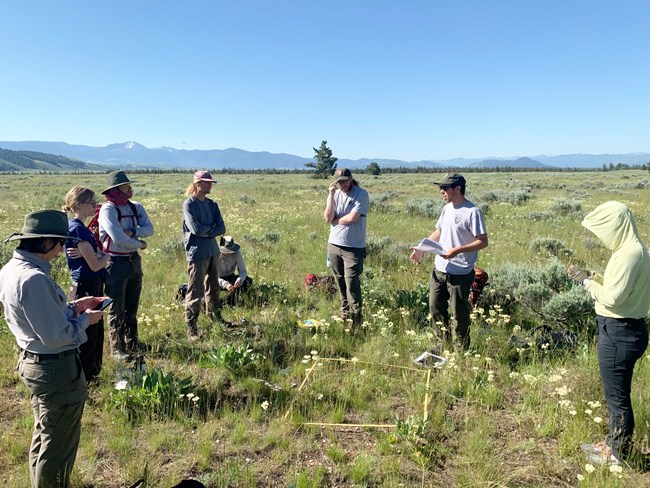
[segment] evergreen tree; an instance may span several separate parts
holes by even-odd
[[[367,165],[367,166],[366,170],[368,174],[377,176],[381,174],[381,169],[377,162],[372,162]]]
[[[327,141],[324,139],[318,149],[314,148],[312,149],[315,151],[314,162],[305,163],[305,166],[312,168],[315,170],[312,176],[314,178],[327,178],[333,175],[337,167],[336,162],[338,158],[332,156],[332,150],[327,147]]]

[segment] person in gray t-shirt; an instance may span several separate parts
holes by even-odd
[[[488,246],[488,237],[482,214],[474,204],[465,198],[466,179],[458,173],[446,174],[441,183],[433,183],[440,187],[440,192],[446,204],[443,209],[433,232],[428,239],[439,242],[446,253],[436,256],[434,269],[431,276],[429,305],[435,332],[440,340],[450,344],[453,335],[456,346],[465,350],[469,348],[470,340],[470,308],[469,297],[474,276],[474,265],[477,259],[479,250]],[[423,253],[415,248],[411,255],[411,261],[415,264],[420,263]],[[455,320],[452,332],[450,328],[449,306],[451,307]]]
[[[345,320],[351,320],[353,328],[359,326],[363,323],[362,309],[362,299],[360,281],[365,256],[366,236],[366,217],[368,212],[369,200],[368,192],[359,186],[349,169],[343,168],[338,168],[335,173],[335,180],[330,184],[323,218],[331,225],[328,243],[328,256],[332,271],[338,286],[341,298],[341,317]]]
[[[188,339],[195,340],[199,338],[197,323],[202,303],[204,303],[206,312],[218,323],[226,325],[221,316],[221,309],[219,297],[220,289],[218,279],[218,260],[220,252],[216,237],[225,233],[225,225],[218,206],[213,200],[207,197],[211,190],[212,184],[216,182],[207,171],[196,171],[193,180],[186,192],[189,198],[183,203],[183,237],[188,265],[188,286],[185,298],[186,318],[188,329]]]

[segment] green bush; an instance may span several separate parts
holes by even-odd
[[[168,258],[171,257],[176,258],[185,256],[185,247],[182,237],[173,237],[168,239],[163,242],[160,248],[164,256]]]
[[[527,187],[526,189],[521,189],[510,191],[504,191],[492,190],[485,192],[481,195],[481,199],[487,202],[502,202],[517,206],[526,202],[531,198],[530,191]]]
[[[529,220],[535,221],[539,221],[550,220],[554,218],[555,218],[555,214],[553,212],[549,211],[534,211],[527,214],[526,214],[525,218]]]
[[[543,306],[552,296],[552,292],[549,287],[541,283],[535,282],[537,283],[525,283],[518,287],[514,292],[514,296],[519,303],[520,306],[538,313],[540,313]]]
[[[561,241],[553,238],[537,238],[530,242],[529,250],[533,252],[544,252],[550,255],[557,257],[563,256],[568,257],[572,256],[575,253],[570,249],[566,248]]]
[[[517,313],[524,316],[530,316],[531,311],[539,319],[547,317],[542,314],[543,307],[556,295],[573,288],[573,283],[567,274],[564,266],[557,259],[552,259],[546,265],[534,267],[523,263],[514,264],[509,263],[491,270],[488,284],[479,301],[479,305],[483,307],[491,307],[498,306],[508,313]]]
[[[215,347],[208,353],[204,357],[205,364],[210,365],[215,365],[221,367],[227,371],[232,377],[237,378],[245,376],[247,372],[255,363],[260,356],[251,349],[248,344],[242,345],[227,344]]]
[[[437,218],[440,214],[445,203],[441,200],[413,199],[405,202],[405,208],[408,213],[412,215],[417,215],[432,219]]]
[[[159,369],[153,369],[145,374],[135,373],[132,379],[133,384],[129,386],[126,379],[122,384],[123,388],[114,390],[110,397],[112,408],[122,411],[130,421],[134,421],[145,418],[150,420],[170,418],[174,418],[179,407],[193,404],[193,398],[198,398],[192,392],[192,376],[181,379],[176,377],[171,373],[165,373]]]
[[[582,202],[578,200],[572,199],[568,200],[563,198],[558,198],[552,203],[550,210],[555,213],[561,215],[567,216],[572,215],[579,215],[582,211]]]
[[[569,290],[562,292],[551,297],[547,303],[542,307],[541,316],[548,321],[561,326],[566,327],[576,332],[581,332],[585,330],[587,324],[593,320],[594,312],[592,299],[586,290],[579,286],[572,286]]]
[[[256,204],[256,199],[248,195],[242,195],[238,198],[240,202],[248,205],[252,205]]]

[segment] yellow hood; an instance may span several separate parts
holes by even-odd
[[[634,216],[627,206],[619,202],[613,201],[609,201],[598,206],[583,219],[582,225],[598,237],[608,249],[615,253],[624,243],[639,240],[637,228]]]

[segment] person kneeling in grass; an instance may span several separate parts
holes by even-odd
[[[250,288],[253,282],[252,278],[248,276],[240,246],[231,236],[223,236],[220,240],[219,248],[220,252],[217,266],[218,270],[218,279],[220,288],[228,292],[227,305],[235,305],[240,294]]]

